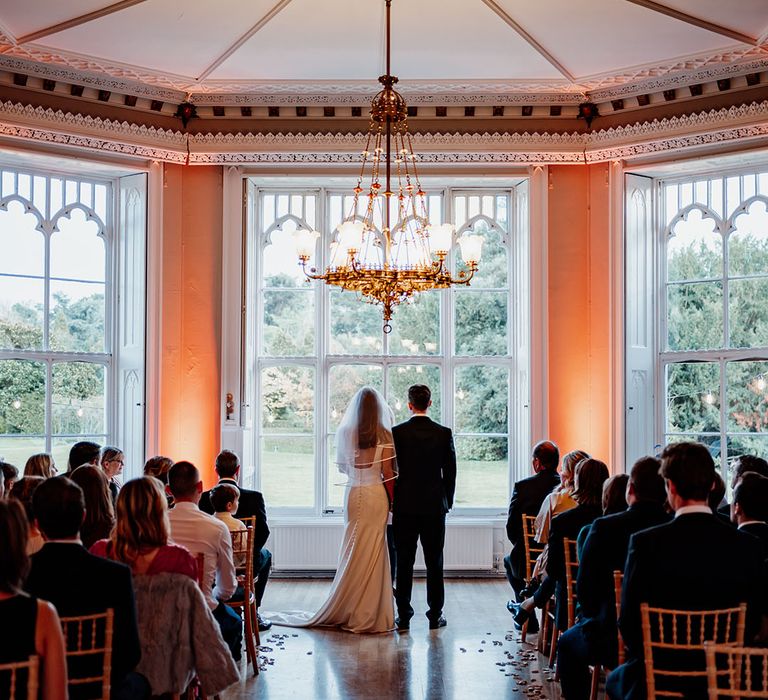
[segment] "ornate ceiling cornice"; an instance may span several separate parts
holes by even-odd
[[[0,135],[17,139],[40,141],[178,163],[202,164],[255,163],[358,163],[362,133],[283,134],[253,133],[188,135],[180,131],[167,130],[8,102],[0,102]],[[497,133],[469,134],[456,132],[434,134],[416,133],[412,136],[421,161],[425,163],[578,163],[630,158],[648,154],[694,149],[713,144],[761,139],[768,135],[768,104],[767,100],[736,107],[713,110],[586,133]]]

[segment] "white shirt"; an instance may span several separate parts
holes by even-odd
[[[234,594],[237,584],[229,529],[223,522],[201,511],[194,502],[179,502],[168,512],[171,528],[171,537],[174,543],[186,547],[195,557],[202,553],[204,557],[204,568],[202,580],[202,590],[210,609],[215,609],[219,604],[219,600],[227,600]],[[211,585],[215,578],[215,588]]]
[[[711,515],[713,511],[708,506],[704,505],[693,505],[689,506],[684,506],[679,508],[675,513],[675,519],[683,515],[697,513],[703,513]]]

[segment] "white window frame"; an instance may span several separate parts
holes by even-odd
[[[328,505],[329,467],[327,441],[331,433],[326,415],[328,378],[332,365],[369,364],[382,367],[385,391],[389,366],[431,364],[441,367],[441,423],[453,426],[453,403],[447,399],[453,395],[455,368],[467,365],[502,366],[508,370],[507,433],[478,434],[479,437],[505,437],[508,441],[508,493],[500,494],[498,507],[471,507],[454,509],[454,515],[469,517],[504,517],[511,490],[522,471],[527,475],[531,428],[528,384],[517,386],[520,379],[530,377],[529,354],[531,335],[529,308],[530,291],[529,272],[529,224],[525,207],[526,221],[522,224],[517,204],[517,183],[503,187],[473,186],[442,187],[429,193],[443,195],[443,220],[452,221],[453,194],[505,194],[509,195],[508,232],[499,230],[507,250],[507,354],[503,356],[459,356],[443,352],[454,347],[453,322],[445,322],[455,307],[452,290],[441,293],[441,355],[328,355],[330,327],[327,316],[329,287],[321,282],[314,283],[316,327],[324,330],[316,340],[317,355],[305,357],[261,357],[259,351],[262,336],[260,302],[254,302],[260,289],[263,242],[256,241],[261,229],[254,222],[259,222],[258,195],[265,191],[298,194],[310,192],[318,196],[316,219],[322,231],[340,222],[326,223],[327,194],[350,192],[336,186],[314,187],[283,185],[262,184],[258,178],[245,176],[243,180],[244,226],[243,304],[245,312],[241,333],[244,349],[241,366],[240,440],[226,439],[229,426],[224,421],[223,442],[243,451],[244,484],[260,489],[259,445],[261,418],[259,404],[261,371],[266,367],[291,365],[314,367],[316,382],[314,404],[315,415],[321,418],[322,424],[315,423],[314,434],[315,463],[314,504],[311,508],[270,506],[270,512],[281,518],[341,517],[342,508]],[[323,246],[317,266],[322,269],[327,251]],[[515,295],[520,296],[520,304],[515,303]],[[452,265],[454,250],[447,263]],[[524,181],[527,196],[529,180]],[[470,437],[476,434],[459,433]]]

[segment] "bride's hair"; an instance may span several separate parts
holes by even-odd
[[[358,448],[363,449],[373,447],[376,445],[385,429],[381,422],[378,397],[375,391],[367,386],[360,390],[359,403],[359,413],[357,430],[358,434]]]

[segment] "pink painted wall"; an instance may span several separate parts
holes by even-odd
[[[178,461],[186,458],[198,466],[207,485],[213,483],[213,462],[220,445],[221,285],[222,245],[222,168],[165,165],[163,201],[162,330],[160,433],[160,452]]]

